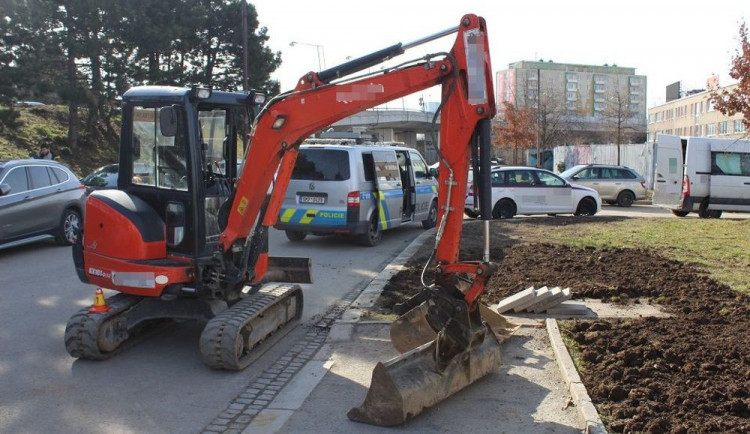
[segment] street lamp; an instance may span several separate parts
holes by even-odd
[[[319,70],[321,70],[326,67],[324,48],[322,45],[308,43],[295,41],[291,41],[289,45],[293,47],[296,45],[302,45],[314,47],[316,48],[318,58]],[[322,57],[322,63],[320,62]]]

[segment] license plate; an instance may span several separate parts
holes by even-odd
[[[300,196],[300,203],[319,204],[325,204],[326,200],[326,198],[322,196]]]

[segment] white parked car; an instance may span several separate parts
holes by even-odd
[[[492,169],[492,218],[511,218],[517,215],[548,214],[572,214],[584,216],[591,216],[601,211],[601,200],[597,192],[590,188],[568,182],[548,170],[530,167],[521,167],[504,166]],[[471,217],[477,217],[479,212],[474,203],[474,189],[472,184],[469,189],[465,202],[465,213]]]

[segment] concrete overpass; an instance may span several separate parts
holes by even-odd
[[[378,141],[391,141],[404,142],[407,146],[412,147],[420,151],[430,165],[438,160],[436,154],[431,144],[432,139],[430,134],[434,112],[414,110],[376,108],[364,111],[331,125],[333,132],[342,133],[354,133],[363,138]],[[436,123],[435,140],[438,140],[440,119],[438,118]]]

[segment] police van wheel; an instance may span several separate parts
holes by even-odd
[[[427,219],[422,221],[422,227],[425,229],[430,229],[436,226],[437,216],[437,205],[436,201],[432,201],[429,211]]]
[[[285,232],[287,237],[290,241],[297,242],[303,241],[306,237],[308,235],[304,232],[298,231],[292,231],[288,230],[286,231]]]
[[[372,247],[378,244],[382,236],[382,233],[379,229],[377,215],[375,214],[372,218],[368,225],[367,232],[359,236],[359,243],[364,246]]]

